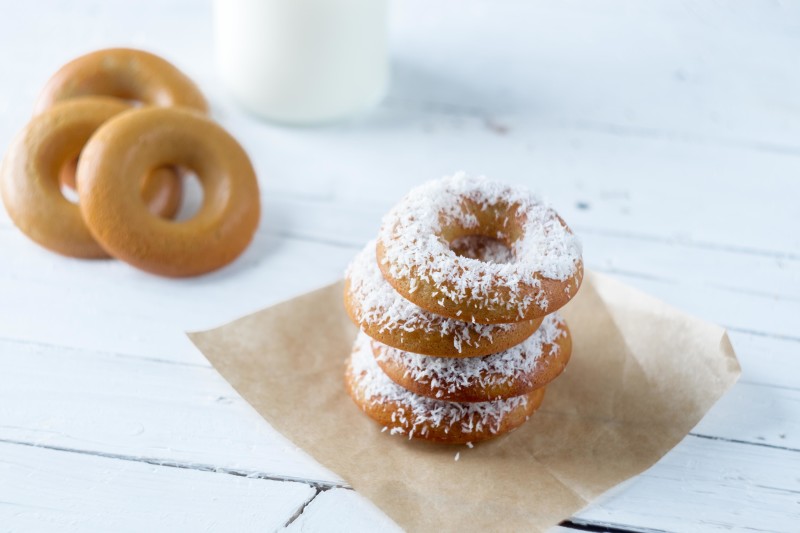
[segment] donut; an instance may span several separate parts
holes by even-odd
[[[48,80],[35,105],[35,114],[39,114],[57,102],[79,96],[100,95],[156,106],[185,106],[205,113],[209,109],[206,100],[193,81],[170,63],[154,54],[139,50],[124,48],[113,48],[100,50],[81,56],[64,65]]]
[[[572,352],[571,339],[567,326],[556,314],[546,316],[538,331],[522,343],[503,352],[487,356],[457,359],[426,356],[396,349],[372,340],[371,346],[377,363],[388,377],[403,388],[422,396],[454,402],[478,402],[509,398],[527,394],[550,383],[564,370]]]
[[[420,308],[398,294],[384,278],[377,264],[375,241],[371,241],[354,259],[346,270],[344,296],[345,309],[353,322],[369,336],[388,346],[416,353],[441,357],[476,357],[505,350],[521,342],[530,336],[540,324],[541,319],[509,324],[498,324],[488,325],[465,322],[437,315]],[[463,247],[466,252],[475,253],[475,245]]]
[[[143,179],[141,189],[141,197],[148,206],[150,212],[163,218],[171,219],[176,215],[180,208],[182,200],[183,182],[179,170],[167,167],[163,167],[155,170]],[[76,191],[77,187],[75,175],[77,170],[77,157],[63,166],[59,175],[59,182],[63,191],[64,187]]]
[[[69,165],[81,152],[91,135],[111,117],[130,109],[130,105],[116,99],[104,97],[84,97],[62,102],[36,117],[17,135],[5,157],[0,172],[0,194],[11,219],[27,236],[44,247],[67,256],[85,258],[104,258],[109,255],[93,238],[82,217],[78,206],[66,199],[60,189],[59,174],[69,173]],[[149,176],[141,186],[143,174],[137,177],[142,191],[136,191],[140,198],[145,197],[150,207],[165,215],[174,212],[172,204],[180,202],[181,182],[173,172],[168,175]]]
[[[86,145],[79,160],[77,172],[79,204],[85,222],[95,239],[115,257],[148,272],[173,277],[200,275],[222,267],[241,255],[252,239],[260,217],[259,190],[254,170],[245,151],[222,127],[198,113],[184,108],[147,107],[130,110],[112,118],[99,128]],[[130,199],[138,194],[136,177],[165,166],[176,166],[194,171],[203,189],[204,199],[199,211],[187,221],[173,222],[153,216],[144,204]]]
[[[569,301],[579,289],[583,272],[580,243],[560,217],[530,192],[481,177],[475,178],[459,174],[430,182],[414,189],[384,217],[377,242],[377,255],[380,269],[387,280],[402,296],[430,312],[482,324],[518,322],[541,317],[557,310]],[[450,247],[449,242],[470,235],[479,235],[498,240],[510,249],[513,259],[510,263],[493,263],[457,255]]]
[[[417,395],[399,386],[386,376],[378,365],[371,351],[370,338],[359,332],[345,374],[345,385],[349,395],[362,410],[392,435],[399,434],[427,441],[451,444],[473,443],[498,437],[522,425],[540,405],[544,395],[544,387],[527,394],[507,399],[484,402],[462,403],[432,399]]]

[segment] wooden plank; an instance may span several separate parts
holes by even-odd
[[[690,531],[754,531],[774,533],[795,533],[800,519],[800,509],[797,504],[800,493],[800,462],[798,452],[688,437],[651,469],[604,495],[601,500],[576,515],[573,520],[637,530]],[[695,473],[692,477],[685,476],[688,469]]]
[[[723,439],[791,450],[798,452],[797,460],[800,461],[800,388],[790,389],[746,383],[738,383],[715,405],[692,431],[692,434],[713,438]]]
[[[0,522],[6,531],[109,531],[122,532],[161,531],[274,531],[287,522],[316,492],[311,486],[300,483],[275,481],[181,468],[174,468],[83,454],[59,452],[27,446],[0,443]]]
[[[486,106],[496,112],[534,111],[540,123],[557,116],[585,122],[605,122],[661,130],[697,142],[704,139],[755,138],[785,144],[799,141],[798,124],[786,120],[798,98],[784,88],[798,86],[798,71],[787,72],[798,37],[792,25],[800,9],[796,4],[748,5],[732,2],[710,5],[700,2],[677,3],[661,0],[634,5],[617,1],[540,3],[519,2],[489,3],[483,1],[447,2],[438,10],[419,0],[396,5],[394,15],[399,92],[416,101],[423,100],[467,107]],[[476,77],[476,71],[495,75]],[[458,16],[451,15],[456,4]]]
[[[6,370],[0,375],[0,427],[0,438],[66,449],[107,453],[159,463],[174,463],[193,468],[222,468],[249,476],[279,478],[284,477],[318,481],[324,484],[342,484],[340,477],[321,466],[270,426],[210,367],[162,363],[140,359],[0,341],[0,361]]]
[[[532,187],[546,195],[573,226],[636,236],[699,244],[772,255],[798,257],[798,237],[782,228],[793,227],[800,216],[781,191],[793,190],[793,178],[800,166],[800,158],[758,153],[751,154],[732,149],[668,143],[662,140],[610,138],[598,133],[552,130],[519,116],[513,134],[500,140],[483,130],[483,120],[468,118],[460,128],[444,126],[434,132],[415,136],[408,133],[356,130],[338,138],[296,140],[298,153],[302,148],[322,155],[335,149],[344,167],[335,172],[349,177],[336,185],[337,199],[367,206],[370,211],[383,212],[413,185],[461,169]],[[387,115],[384,122],[420,121],[414,117]],[[771,206],[769,211],[744,209],[755,204]],[[386,146],[404,146],[402,151],[386,152]],[[712,220],[725,220],[725,224],[708,223]],[[342,232],[338,235],[354,235],[359,233]],[[590,205],[588,210],[577,205]],[[723,194],[726,201],[716,199]]]
[[[626,283],[645,292],[655,296],[685,313],[723,326],[736,331],[751,332],[798,341],[800,337],[800,301],[781,299],[746,292],[736,293],[726,289],[694,283],[677,283],[666,280],[648,278],[626,272],[612,270],[611,273]],[[605,271],[600,267],[599,272]]]
[[[742,367],[743,372],[741,380],[745,382],[770,385],[778,387],[797,389],[800,378],[800,345],[797,341],[747,333],[731,331],[729,335]]]
[[[151,526],[197,530],[203,527],[249,531],[256,527],[274,529],[289,519],[315,494],[313,489],[304,485],[175,468],[0,443],[4,484],[0,484],[0,513],[7,528],[25,530],[43,526],[65,530],[92,530],[139,531]],[[720,530],[792,531],[799,518],[796,506],[798,463],[789,452],[764,454],[765,449],[689,438],[655,467],[604,497],[602,502],[578,514],[573,520],[616,525],[631,529],[681,531],[689,529]],[[356,528],[389,527],[384,517],[363,500],[331,491],[330,498],[344,508],[358,509],[351,517]],[[347,513],[337,513],[323,498],[319,507],[312,501],[289,528],[302,527],[306,519],[312,524],[325,524],[327,518],[334,529],[342,516],[342,527],[348,528]],[[684,474],[689,464],[703,472],[703,480],[687,479]]]
[[[42,343],[195,363],[205,362],[184,335],[184,331],[207,329],[277,302],[337,280],[354,252],[336,247],[282,239],[267,235],[259,236],[242,258],[227,269],[199,278],[187,280],[173,280],[145,274],[117,261],[85,261],[63,258],[34,246],[15,232],[0,232],[0,245],[9,256],[0,265],[0,291],[3,295],[3,303],[0,307],[0,337],[31,340]]]

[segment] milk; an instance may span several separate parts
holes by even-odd
[[[357,113],[378,102],[385,93],[388,81],[387,24],[387,0],[214,0],[214,22],[217,65],[223,82],[238,101],[247,109],[264,118],[284,123],[305,124],[328,122]]]

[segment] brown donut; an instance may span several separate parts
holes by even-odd
[[[46,248],[67,256],[86,258],[104,258],[109,255],[93,238],[82,217],[78,206],[66,199],[60,190],[59,173],[78,157],[89,138],[103,123],[115,115],[130,109],[130,105],[116,99],[101,97],[85,97],[60,103],[36,117],[17,135],[5,157],[0,172],[0,193],[10,217],[19,228],[33,240]],[[180,202],[181,182],[173,172],[168,176],[147,177],[142,191],[137,191],[138,197],[146,196],[151,207],[163,213],[171,213],[171,204]],[[142,183],[142,173],[136,182]]]
[[[565,323],[556,315],[549,315],[534,335],[519,345],[497,354],[479,357],[457,359],[425,356],[407,352],[373,341],[372,350],[378,364],[388,377],[402,387],[421,396],[455,402],[480,402],[509,398],[529,393],[548,384],[561,374],[569,361],[572,349],[571,337]]]
[[[473,443],[498,437],[522,425],[541,404],[545,389],[540,388],[526,395],[486,402],[462,403],[431,399],[409,392],[393,382],[382,372],[371,352],[369,337],[361,333],[357,339],[345,373],[345,385],[349,395],[364,412],[383,427],[390,434],[399,434],[427,441],[451,444]]]
[[[484,324],[519,322],[539,318],[555,311],[568,302],[578,292],[583,272],[580,243],[560,217],[530,192],[483,178],[473,178],[459,174],[430,182],[414,189],[384,217],[377,245],[378,262],[385,278],[404,297],[426,310],[452,318]],[[497,239],[512,251],[513,261],[500,264],[457,255],[450,246],[453,241],[475,235]]]
[[[348,267],[345,277],[344,301],[346,310],[351,319],[368,335],[384,344],[410,352],[441,357],[474,357],[502,351],[522,342],[532,334],[539,326],[541,319],[509,324],[475,324],[445,317],[431,313],[413,304],[396,292],[380,273],[375,253],[375,241],[371,241],[354,259]],[[477,242],[465,249],[464,253],[474,253]]]
[[[178,170],[168,167],[164,167],[155,170],[142,180],[141,196],[152,214],[169,219],[174,218],[180,208],[182,202],[183,180]],[[64,165],[59,174],[60,185],[77,192],[76,176],[77,166],[77,158]]]
[[[35,114],[41,113],[56,102],[80,96],[99,95],[113,97],[155,106],[185,106],[205,113],[209,109],[206,100],[193,81],[170,63],[154,54],[139,50],[123,48],[113,48],[100,50],[81,56],[64,65],[48,80],[35,105]]]
[[[254,170],[247,155],[239,144],[220,126],[196,112],[187,109],[150,107],[130,110],[106,122],[92,137],[85,147],[78,164],[79,204],[85,221],[95,239],[115,257],[152,273],[175,277],[193,276],[212,271],[230,263],[244,251],[254,235],[260,216],[259,191]],[[165,166],[176,166],[194,171],[203,187],[204,199],[199,211],[188,221],[172,222],[153,216],[141,202],[130,201],[137,194],[136,177]]]

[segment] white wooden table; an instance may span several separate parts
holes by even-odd
[[[566,522],[562,531],[800,531],[800,35],[800,2],[622,1],[398,0],[392,10],[393,85],[386,102],[363,119],[319,129],[289,129],[266,125],[243,114],[221,89],[213,68],[210,3],[187,0],[125,2],[102,0],[27,2],[2,0],[0,14],[0,148],[27,122],[37,90],[57,67],[78,54],[110,45],[140,46],[165,55],[196,79],[212,101],[214,116],[236,135],[252,156],[262,182],[263,222],[252,247],[232,267],[202,278],[174,281],[149,276],[118,262],[69,260],[40,249],[20,233],[2,211],[0,221],[0,531],[235,531],[304,530],[373,531],[396,527],[378,510],[274,431],[220,378],[182,332],[208,328],[338,279],[352,254],[377,231],[380,215],[412,185],[460,169],[528,185],[546,194],[583,239],[587,264],[653,294],[693,314],[728,327],[743,368],[742,379],[681,444],[649,470]]]

